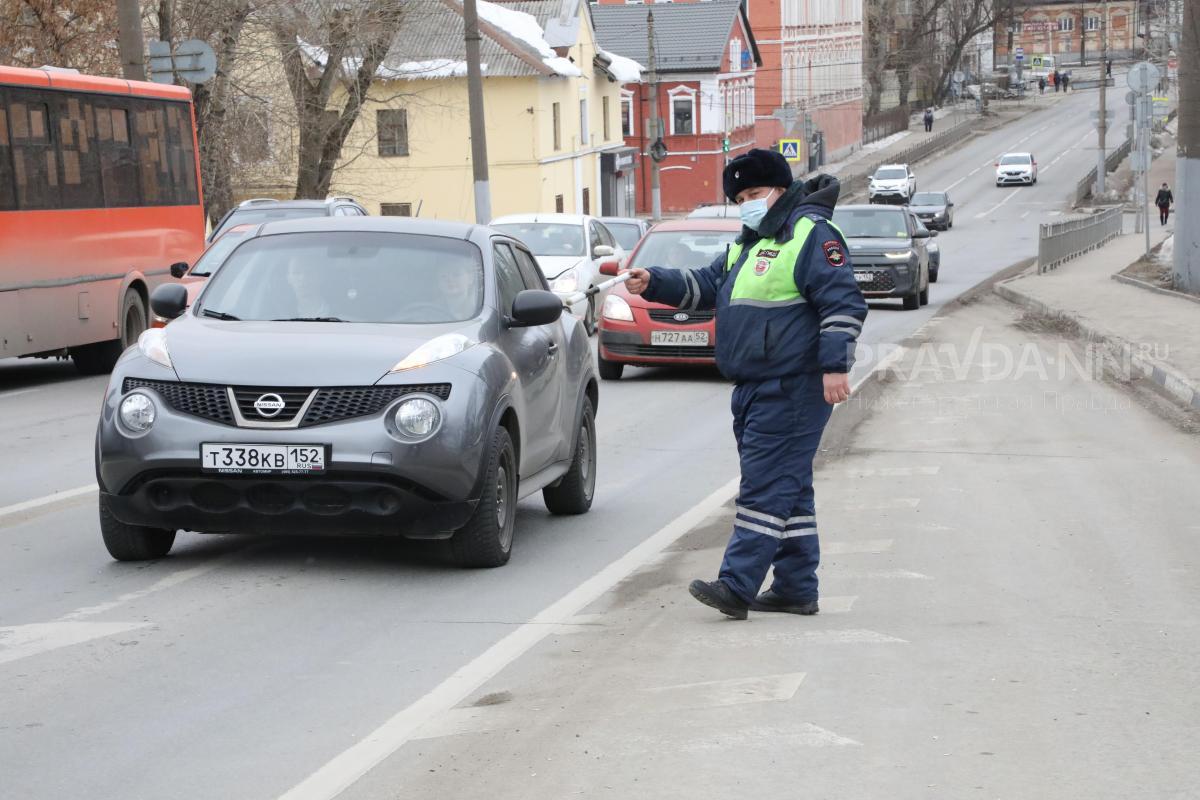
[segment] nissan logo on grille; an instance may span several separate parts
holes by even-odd
[[[686,312],[680,312],[673,315],[673,319],[678,322],[684,322],[689,321],[690,317]]]
[[[261,396],[253,402],[253,406],[259,415],[265,418],[272,418],[277,416],[285,409],[285,403],[279,394],[269,393]]]

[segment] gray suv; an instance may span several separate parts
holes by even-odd
[[[922,227],[908,207],[890,207],[875,205],[838,206],[833,213],[833,221],[846,239],[850,249],[851,262],[859,287],[867,298],[901,298],[905,310],[914,310],[928,303],[930,276],[929,254],[926,244],[933,233]]]
[[[208,238],[208,243],[214,242],[225,229],[240,224],[255,224],[292,219],[319,217],[347,217],[368,216],[366,209],[351,198],[338,196],[320,200],[289,200],[285,201],[268,198],[248,199],[229,211],[213,229]]]

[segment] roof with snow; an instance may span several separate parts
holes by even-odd
[[[761,58],[741,0],[712,0],[699,3],[657,3],[642,5],[592,5],[591,10],[598,43],[604,49],[628,58],[643,65],[648,64],[647,14],[653,10],[655,31],[657,68],[661,72],[719,72],[736,19],[740,17],[746,31],[754,63],[761,65]]]
[[[567,59],[558,56],[546,38],[545,22],[559,15],[563,0],[526,0],[514,3],[499,3],[477,0],[481,45],[481,59],[484,77],[581,76],[581,69]],[[378,74],[384,79],[460,77],[466,73],[463,13],[461,0],[406,0],[407,16]],[[576,5],[575,25],[580,24]]]

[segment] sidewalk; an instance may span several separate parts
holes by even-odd
[[[1199,659],[1195,573],[1178,567],[1200,562],[1194,483],[1200,456],[1190,437],[1137,407],[1123,388],[1072,371],[989,375],[1000,353],[1031,353],[1050,365],[1069,343],[1021,330],[1018,310],[987,296],[925,326],[920,370],[909,360],[850,440],[847,454],[825,459],[818,469],[817,494],[822,526],[821,613],[814,617],[752,613],[745,623],[726,620],[687,596],[687,581],[715,574],[733,515],[728,505],[682,536],[575,617],[543,622],[544,638],[464,690],[464,700],[383,748],[377,765],[339,796],[339,800],[563,800],[573,797],[666,800],[735,796],[859,800],[961,800],[968,797],[1085,800],[1192,796],[1196,702],[1183,694]],[[1179,502],[1137,502],[1147,494]]]
[[[1076,323],[1090,340],[1109,343],[1140,372],[1171,395],[1180,404],[1200,411],[1200,303],[1113,279],[1145,254],[1145,234],[1126,233],[1100,248],[1039,276],[1035,267],[1017,277],[996,285],[995,290],[1008,300],[1044,314],[1064,317]],[[1173,149],[1154,161],[1150,173],[1151,195],[1164,180],[1173,183],[1174,159]],[[1152,249],[1173,233],[1178,219],[1174,214],[1166,227],[1160,227],[1156,212],[1152,210],[1150,233]]]

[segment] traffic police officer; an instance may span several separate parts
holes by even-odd
[[[731,403],[742,472],[733,531],[716,581],[694,580],[688,589],[697,600],[737,619],[746,619],[748,610],[817,614],[819,543],[815,518],[812,462],[833,405],[847,399],[854,347],[868,310],[852,273],[845,240],[830,220],[839,192],[839,181],[825,174],[807,181],[793,181],[790,166],[779,152],[754,149],[728,163],[723,174],[723,190],[737,204],[744,227],[735,244],[708,267],[700,270],[634,269],[625,287],[649,300],[688,309],[716,308],[716,361],[721,372],[736,383]],[[768,568],[774,566],[772,588],[758,595]]]

